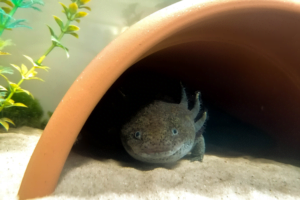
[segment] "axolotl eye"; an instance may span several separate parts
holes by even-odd
[[[177,135],[178,134],[178,130],[174,128],[170,131],[172,131],[172,135]]]
[[[140,140],[142,136],[142,133],[140,131],[136,131],[134,134],[134,136],[135,138]]]

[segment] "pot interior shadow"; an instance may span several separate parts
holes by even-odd
[[[137,161],[127,154],[123,147],[119,136],[122,127],[138,111],[155,100],[159,100],[171,103],[179,103],[181,98],[181,88],[180,84],[181,80],[174,76],[154,70],[148,67],[141,67],[135,64],[121,76],[111,87],[100,101],[93,111],[83,127],[77,141],[74,145],[72,151],[79,154],[99,160],[113,159],[119,161],[119,165],[134,167],[143,170],[150,170],[157,167],[173,168],[177,164],[169,165],[151,165]],[[255,127],[232,116],[216,106],[207,99],[205,92],[201,92],[201,97],[202,101],[201,112],[207,109],[209,117],[205,126],[205,130],[204,135],[206,143],[206,154],[228,157],[250,156],[262,158],[268,158],[273,157],[278,160],[280,157],[275,140],[269,135],[263,131]],[[186,90],[189,101],[189,110],[193,107],[194,103],[195,93],[199,88],[182,82]]]

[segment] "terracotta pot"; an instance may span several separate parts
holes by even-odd
[[[277,0],[194,0],[192,1],[182,1],[159,11],[138,22],[112,42],[87,66],[70,88],[58,106],[43,133],[33,153],[23,178],[19,192],[20,199],[39,197],[51,194],[55,188],[65,161],[78,134],[88,117],[101,98],[119,76],[131,66],[139,61],[143,64],[174,75],[200,88],[206,97],[228,112],[267,131],[282,143],[286,143],[295,148],[300,146],[300,120],[300,69],[298,65],[300,61],[300,7],[295,1]]]

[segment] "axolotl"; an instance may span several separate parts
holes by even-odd
[[[199,120],[195,121],[196,118],[200,111],[201,104],[199,98],[200,92],[197,92],[195,96],[195,104],[192,110],[188,110],[188,99],[185,90],[182,85],[182,95],[180,104],[155,101],[154,102],[138,112],[128,123],[124,125],[121,131],[121,141],[126,151],[134,158],[140,161],[148,163],[170,163],[175,162],[191,152],[191,161],[202,161],[205,150],[205,143],[203,135],[204,124],[207,118],[207,111],[204,112]]]

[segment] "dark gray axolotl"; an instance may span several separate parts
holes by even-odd
[[[198,121],[194,122],[200,110],[201,105],[199,98],[200,92],[196,92],[196,98],[194,108],[191,110],[188,109],[188,101],[185,90],[182,86],[182,98],[180,104],[169,103],[160,101],[156,101],[138,112],[129,122],[123,126],[121,133],[121,140],[126,151],[134,158],[143,162],[152,163],[168,163],[175,162],[191,152],[192,156],[192,161],[202,161],[205,150],[205,144],[203,134],[203,126],[207,118],[207,114],[206,110]]]

